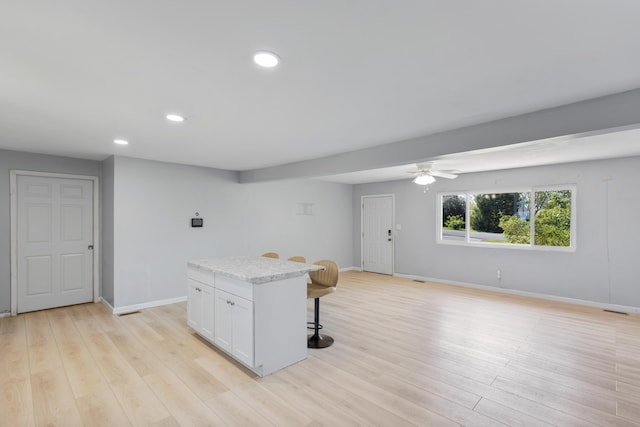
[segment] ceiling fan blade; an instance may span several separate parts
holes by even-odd
[[[428,172],[431,175],[438,177],[450,179],[454,179],[458,177],[458,175],[450,172],[433,170]]]

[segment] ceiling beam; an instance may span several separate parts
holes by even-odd
[[[240,182],[245,183],[324,176],[426,161],[444,155],[538,140],[554,137],[580,134],[614,128],[640,124],[640,89],[629,91],[511,117],[485,123],[370,148],[343,153],[325,157],[265,168],[243,171],[238,174]]]

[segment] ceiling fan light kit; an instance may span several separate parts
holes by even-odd
[[[413,182],[419,185],[426,185],[424,186],[431,184],[435,182],[435,178],[432,176],[425,173],[419,174],[421,175],[416,176]]]
[[[434,170],[432,161],[426,163],[416,164],[417,169],[418,167],[418,172],[412,172],[416,175],[413,182],[419,185],[423,185],[425,194],[428,189],[428,185],[433,183],[437,180],[433,177],[436,176],[449,179],[453,179],[457,178],[457,171],[448,171]]]
[[[428,185],[436,181],[434,177],[424,172],[422,172],[414,178],[413,182],[419,185],[423,185],[423,191],[425,194],[428,190]]]

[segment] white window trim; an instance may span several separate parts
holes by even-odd
[[[575,252],[577,248],[577,188],[576,184],[559,184],[555,185],[533,186],[525,188],[522,187],[514,189],[489,190],[485,191],[477,190],[451,191],[437,193],[436,212],[436,243],[446,245],[489,248],[493,249],[522,250],[563,252]],[[528,192],[533,196],[533,193],[543,191],[559,191],[562,190],[571,190],[571,207],[570,246],[566,247],[558,246],[551,246],[535,245],[532,238],[529,244],[500,243],[484,242],[475,242],[469,241],[471,231],[470,226],[470,204],[471,196],[479,194],[521,193]],[[465,219],[465,238],[463,241],[457,240],[442,240],[443,227],[442,222],[442,200],[444,196],[459,195],[464,194],[466,198]],[[531,217],[531,236],[534,236],[534,221]],[[531,200],[536,200],[532,196]]]

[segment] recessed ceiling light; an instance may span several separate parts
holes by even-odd
[[[253,58],[255,63],[260,66],[268,68],[274,67],[279,64],[280,58],[275,54],[270,52],[266,52],[262,51],[264,52],[259,52],[255,54]]]
[[[124,145],[128,145],[129,143],[128,141],[121,139],[116,139],[113,141],[115,144]]]
[[[176,114],[167,114],[166,117],[167,120],[174,122],[182,122],[186,119],[184,117]]]

